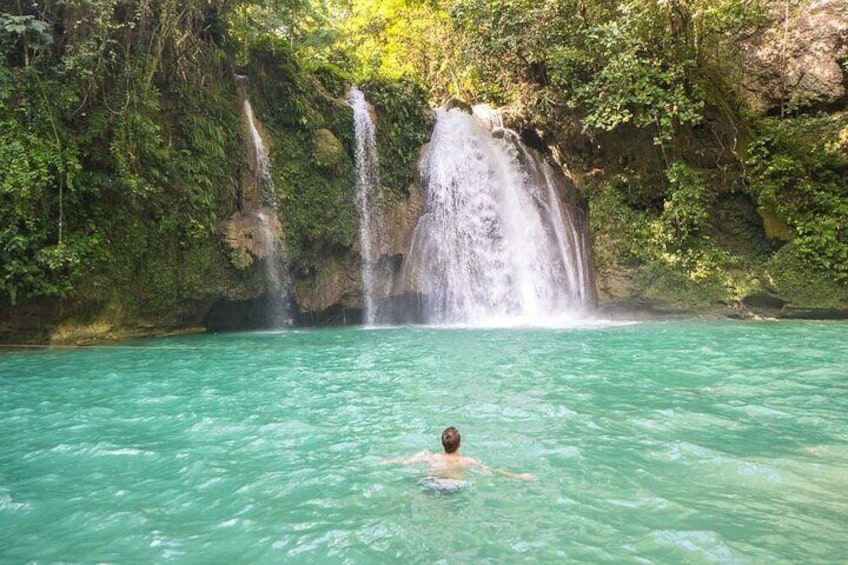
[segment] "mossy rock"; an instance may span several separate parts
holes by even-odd
[[[473,112],[471,105],[461,100],[455,98],[450,100],[449,100],[445,106],[446,110],[458,109],[468,114],[472,114]]]
[[[637,288],[641,288],[641,296],[646,299],[667,309],[695,313],[712,311],[716,310],[718,305],[727,303],[729,299],[729,292],[720,279],[714,275],[703,280],[695,281],[683,272],[668,267],[655,264],[645,266],[639,270],[636,280]]]
[[[757,208],[758,214],[762,217],[763,225],[766,235],[769,239],[787,242],[792,240],[795,236],[794,232],[785,219],[778,215],[772,206],[761,206]]]
[[[338,138],[329,130],[324,128],[321,128],[315,131],[313,156],[316,163],[319,167],[330,168],[341,165],[346,160],[346,154],[344,146]]]
[[[769,282],[777,294],[794,308],[823,309],[831,310],[835,309],[848,310],[848,284],[836,281],[831,273],[819,272],[810,269],[797,255],[797,251],[792,243],[788,243],[775,253],[766,267]]]

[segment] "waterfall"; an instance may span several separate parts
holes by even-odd
[[[278,200],[272,175],[268,150],[260,132],[250,103],[245,97],[243,109],[249,132],[252,151],[251,158],[251,167],[257,192],[250,204],[252,214],[255,218],[256,232],[254,252],[258,259],[263,260],[267,291],[267,302],[266,323],[272,327],[281,327],[291,325],[292,320],[289,306],[290,280],[287,265],[287,258],[282,238],[282,230],[278,217]]]
[[[359,239],[362,261],[361,273],[363,286],[363,301],[364,313],[363,318],[366,325],[374,325],[378,320],[377,257],[379,250],[377,237],[379,232],[377,224],[377,213],[379,209],[379,174],[376,141],[376,129],[369,111],[369,106],[362,91],[354,87],[350,91],[349,104],[353,110],[354,128],[356,144],[355,153],[356,181],[356,202],[359,218]]]
[[[246,118],[251,139],[253,166],[256,186],[258,186],[261,203],[276,211],[277,205],[276,189],[271,172],[269,154],[256,122],[252,107],[248,99],[244,99],[243,110]]]
[[[403,274],[404,286],[422,295],[426,323],[491,324],[510,323],[545,324],[586,316],[595,298],[585,238],[574,211],[566,209],[561,202],[563,189],[550,165],[534,151],[525,147],[514,132],[503,129],[499,115],[483,107],[476,107],[474,116],[459,110],[438,110],[433,136],[420,165],[425,197],[424,211],[414,231]]]

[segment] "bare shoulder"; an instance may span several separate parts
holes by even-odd
[[[476,464],[476,461],[469,457],[461,456],[454,454],[434,453],[429,455],[429,462],[434,465],[449,467],[461,467],[472,466]]]
[[[435,455],[427,450],[424,450],[417,453],[407,460],[410,462],[420,463],[425,462],[431,462]]]
[[[428,463],[433,461],[434,455],[428,451],[424,450],[424,451],[419,452],[412,456],[407,458],[396,458],[384,459],[383,463],[405,464]]]

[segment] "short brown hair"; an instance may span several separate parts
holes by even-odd
[[[442,433],[441,438],[442,444],[446,453],[454,453],[459,449],[461,442],[461,437],[459,432],[454,426],[447,427]]]

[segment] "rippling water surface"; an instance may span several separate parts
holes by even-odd
[[[337,329],[201,336],[133,342],[109,348],[0,352],[0,562],[355,562],[579,562],[728,563],[838,562],[848,554],[848,324],[804,322],[661,322],[581,329]],[[449,424],[463,433],[463,452],[494,467],[536,475],[532,483],[474,473],[459,492],[438,494],[420,486],[427,469],[382,464],[382,459],[439,449],[438,434]]]

